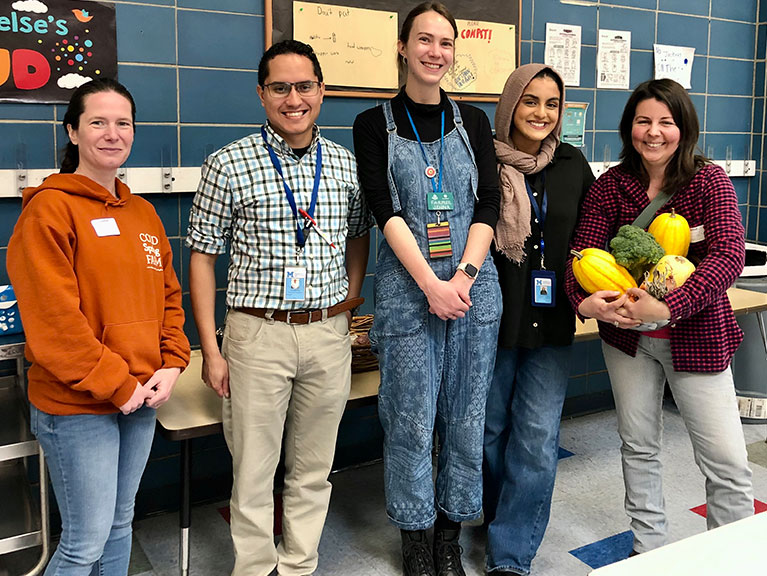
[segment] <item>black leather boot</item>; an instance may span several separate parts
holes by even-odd
[[[449,529],[436,527],[435,531],[434,542],[434,562],[437,576],[466,576],[461,560],[462,549],[459,543],[460,527],[456,529]]]
[[[411,531],[401,530],[402,540],[403,572],[404,576],[436,576],[433,560],[432,553],[425,530]]]

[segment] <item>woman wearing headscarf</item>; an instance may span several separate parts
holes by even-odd
[[[488,526],[487,571],[494,576],[528,573],[547,526],[558,457],[559,422],[568,382],[571,348],[575,330],[575,317],[564,291],[565,265],[581,202],[594,178],[586,159],[579,150],[560,141],[565,85],[556,70],[541,64],[527,64],[515,70],[507,80],[495,114],[495,145],[501,189],[501,211],[494,238],[493,254],[503,295],[503,310],[494,375],[488,397],[484,441],[484,515]]]

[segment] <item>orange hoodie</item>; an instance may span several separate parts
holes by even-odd
[[[85,176],[70,174],[54,174],[37,187],[24,190],[23,209],[7,249],[7,269],[18,300],[26,337],[26,356],[32,364],[28,372],[30,401],[39,409],[50,414],[112,414],[131,397],[137,381],[143,385],[158,368],[186,367],[190,356],[189,343],[183,331],[184,315],[181,303],[181,290],[173,269],[171,249],[160,220],[150,202],[131,194],[127,186],[115,180],[119,199]]]

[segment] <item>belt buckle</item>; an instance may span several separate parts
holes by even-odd
[[[289,325],[292,325],[291,318],[293,315],[308,314],[308,320],[307,324],[311,322],[311,313],[306,310],[294,310],[290,311],[286,311],[286,318],[285,322]]]

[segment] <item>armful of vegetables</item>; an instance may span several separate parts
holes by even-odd
[[[575,258],[572,263],[574,275],[582,288],[591,294],[599,290],[614,290],[622,293],[641,282],[641,287],[658,300],[663,300],[668,293],[683,284],[695,270],[695,266],[685,258],[690,245],[690,230],[687,221],[673,210],[669,213],[660,214],[651,224],[648,232],[634,225],[623,225],[610,243],[611,253],[595,248],[588,248],[579,252],[571,251]]]

